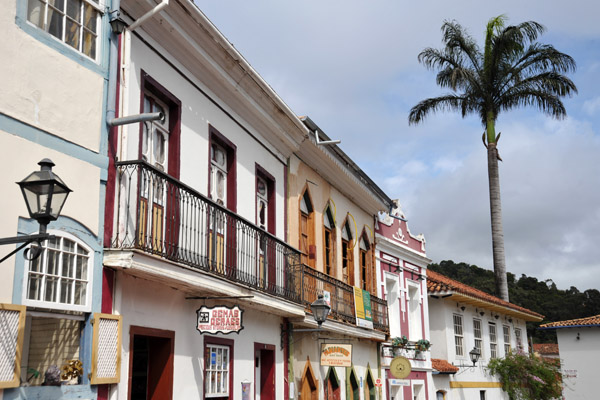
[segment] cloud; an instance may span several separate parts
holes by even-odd
[[[508,271],[556,281],[559,287],[600,288],[600,201],[599,192],[600,82],[597,78],[600,61],[600,2],[589,0],[571,0],[567,14],[562,1],[530,2],[515,0],[476,3],[469,0],[416,2],[335,0],[329,1],[308,0],[301,3],[267,0],[251,2],[196,0],[198,5],[297,114],[310,116],[330,137],[343,140],[341,146],[391,197],[400,199],[413,232],[422,232],[427,236],[428,255],[435,260],[450,259],[472,263],[491,269],[491,243],[486,154],[481,142],[482,126],[476,117],[462,118],[453,112],[433,115],[418,126],[408,126],[407,118],[410,108],[422,99],[444,94],[435,83],[435,72],[426,70],[416,59],[423,48],[441,46],[440,28],[444,20],[457,20],[481,43],[486,22],[493,16],[507,14],[511,23],[534,19],[548,28],[541,40],[574,57],[579,69],[572,77],[579,89],[579,95],[564,101],[570,118],[560,121],[551,120],[535,109],[513,111],[500,116],[497,129],[503,133],[499,146],[504,162],[500,165],[503,213]]]

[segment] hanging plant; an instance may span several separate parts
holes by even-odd
[[[423,352],[429,350],[429,349],[431,346],[431,342],[425,339],[419,339],[415,344],[415,349],[419,352]]]

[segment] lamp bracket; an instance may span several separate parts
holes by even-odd
[[[321,325],[320,324],[318,328],[307,328],[295,329],[291,328],[292,325],[293,324],[289,324],[290,328],[286,329],[285,328],[283,324],[281,324],[280,341],[280,350],[283,350],[284,346],[284,341],[285,336],[291,333],[300,332],[320,332],[323,330]],[[302,339],[304,336],[301,337],[291,343],[295,343],[298,340]]]
[[[23,235],[14,237],[4,238],[0,238],[0,245],[14,244],[21,243],[23,244],[17,248],[7,255],[0,260],[0,264],[1,263],[34,241],[40,243],[46,240],[56,239],[56,236],[45,233],[40,234],[28,235]],[[32,256],[31,260],[37,258],[42,253],[40,252]]]

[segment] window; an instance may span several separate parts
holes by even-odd
[[[342,226],[342,267],[343,281],[351,286],[355,286],[354,272],[353,249],[354,249],[352,233],[350,227],[348,219],[347,218],[345,222]]]
[[[484,390],[480,390],[480,400],[486,400],[486,391]]]
[[[154,166],[162,172],[166,172],[168,152],[169,134],[169,114],[168,107],[155,96],[149,93],[144,93],[143,113],[153,113],[160,112],[164,114],[164,121],[155,121],[142,124],[142,142],[141,147],[142,155],[142,159]]]
[[[39,257],[28,262],[27,266],[23,304],[30,306],[79,311],[91,311],[90,303],[92,259],[93,252],[86,246],[69,236],[58,236],[54,239],[42,242],[43,252]]]
[[[483,357],[482,334],[482,332],[481,319],[474,319],[473,322],[474,342],[474,346],[479,352],[482,359]]]
[[[420,285],[410,281],[407,282],[408,296],[408,309],[409,313],[408,317],[409,327],[409,340],[415,341],[423,338],[422,331],[421,313],[420,300]],[[462,326],[462,319],[461,324]]]
[[[335,268],[334,254],[335,242],[335,222],[331,210],[330,206],[328,205],[324,213],[323,219],[324,229],[324,270],[327,275],[335,277],[336,273]]]
[[[44,381],[46,372],[54,366],[60,368],[72,360],[81,360],[80,347],[81,334],[83,329],[83,317],[69,317],[65,315],[40,313],[35,316],[28,312],[26,321],[25,336],[25,343],[29,344],[24,349],[23,362],[21,374],[21,381],[27,381],[31,386],[41,385]]]
[[[510,334],[510,326],[506,325],[503,325],[504,348],[505,355],[509,354],[511,350],[511,346],[510,339],[511,341]]]
[[[497,356],[497,339],[496,324],[491,322],[489,324],[490,352],[490,357],[492,358],[496,358]]]
[[[205,398],[230,398],[232,393],[233,358],[232,349],[233,341],[227,339],[215,338],[205,338]]]
[[[454,335],[455,337],[455,348],[456,356],[460,357],[464,356],[463,333],[463,317],[457,314],[453,314]]]
[[[377,277],[373,265],[372,247],[367,234],[364,230],[359,242],[360,269],[362,289],[368,291],[372,294],[376,294]]]
[[[301,253],[301,262],[314,268],[315,268],[315,253],[314,230],[314,211],[308,188],[306,188],[303,193],[300,199],[300,233],[299,238],[300,242],[299,245]]]
[[[236,189],[235,185],[236,179],[236,160],[235,162],[236,147],[227,139],[211,126],[210,129],[210,152],[209,175],[209,190],[210,198],[214,201],[230,210],[235,212],[237,207],[236,202]]]
[[[101,8],[97,0],[28,0],[27,20],[34,25],[94,60],[97,60],[98,34],[100,24]]]
[[[275,233],[275,181],[274,177],[261,167],[256,164],[256,222],[259,227],[274,235]]]
[[[524,350],[523,349],[522,338],[521,333],[521,329],[519,328],[515,328],[515,337],[517,348],[520,351]]]

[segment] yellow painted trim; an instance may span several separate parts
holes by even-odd
[[[451,388],[500,388],[502,387],[501,383],[497,382],[475,382],[461,381],[463,382],[457,381],[451,381],[450,383],[449,381],[450,387]]]
[[[23,345],[25,333],[25,328],[26,306],[13,304],[0,304],[0,309],[15,311],[19,312],[19,316],[15,356],[14,372],[12,381],[0,381],[0,389],[16,387],[20,386],[21,359],[23,351]]]

